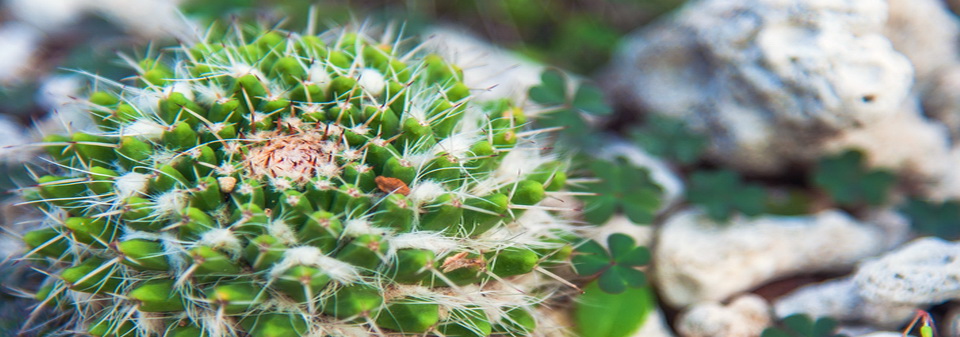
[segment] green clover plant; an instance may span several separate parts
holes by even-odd
[[[782,327],[769,327],[762,332],[761,337],[836,337],[843,336],[835,334],[837,326],[837,322],[831,318],[825,317],[821,317],[815,321],[805,314],[795,314],[782,319]]]
[[[686,196],[688,201],[704,208],[708,216],[717,221],[724,222],[729,220],[733,214],[740,213],[749,216],[755,216],[764,212],[766,192],[762,186],[743,182],[741,178],[736,172],[728,170],[718,171],[697,171],[690,176]]]
[[[708,142],[707,136],[691,131],[683,121],[678,119],[659,115],[650,115],[644,126],[633,130],[631,134],[634,141],[651,154],[662,158],[669,159],[684,164],[692,164],[697,161],[707,148]]]
[[[616,233],[609,236],[607,240],[609,251],[594,240],[589,240],[578,247],[572,261],[577,274],[585,276],[593,276],[598,275],[598,285],[604,292],[615,294],[624,292],[628,287],[637,288],[646,285],[647,279],[644,273],[636,268],[647,264],[650,260],[650,252],[645,246],[637,246],[632,238],[622,233]]]
[[[884,170],[872,170],[866,167],[864,155],[860,150],[849,150],[838,155],[822,159],[817,166],[813,176],[813,184],[817,187],[824,190],[839,206],[853,207],[866,205],[875,206],[881,205],[887,201],[889,191],[895,184],[897,179],[894,173]]]
[[[595,225],[601,225],[610,219],[616,212],[621,211],[633,222],[639,224],[652,223],[661,205],[662,188],[651,179],[649,171],[644,168],[637,167],[627,162],[624,158],[620,157],[613,161],[599,160],[594,160],[589,163],[590,175],[600,180],[588,186],[572,186],[574,190],[584,192],[593,192],[593,195],[584,195],[580,197],[584,204],[584,216],[586,221]]]

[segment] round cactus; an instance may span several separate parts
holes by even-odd
[[[96,336],[243,336],[414,335],[473,336],[535,334],[537,307],[558,283],[545,268],[568,259],[571,228],[539,203],[566,183],[564,166],[528,127],[523,110],[506,102],[474,102],[460,69],[438,56],[398,52],[399,46],[377,42],[361,32],[331,32],[315,35],[245,27],[135,63],[138,76],[127,85],[100,79],[82,104],[99,129],[46,137],[43,144],[56,165],[25,196],[48,214],[47,227],[25,234],[28,254],[50,277],[37,296],[43,307],[70,311],[66,334],[84,333]]]

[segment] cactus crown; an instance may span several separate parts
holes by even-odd
[[[60,170],[37,178],[37,188],[27,190],[27,198],[50,214],[47,227],[24,236],[29,256],[52,276],[37,295],[42,305],[72,311],[69,330],[99,336],[290,336],[440,334],[447,336],[528,335],[538,319],[534,309],[553,285],[545,266],[567,259],[570,228],[538,203],[565,183],[564,165],[537,143],[536,131],[523,131],[527,124],[522,110],[505,102],[473,102],[460,70],[436,55],[398,54],[398,45],[379,43],[361,32],[331,32],[315,36],[246,26],[136,63],[136,86],[101,80],[81,105],[95,121],[99,130],[46,137],[43,144]]]

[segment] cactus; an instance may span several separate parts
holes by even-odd
[[[474,102],[460,69],[438,56],[400,51],[401,45],[380,43],[361,31],[343,30],[314,35],[244,26],[132,64],[138,73],[133,86],[100,78],[82,104],[99,129],[45,137],[43,144],[56,166],[24,195],[48,214],[47,227],[26,234],[27,257],[49,276],[37,296],[41,307],[69,312],[64,334],[84,333],[96,336],[243,336],[414,335],[474,336],[535,334],[537,306],[562,282],[545,268],[568,262],[573,228],[553,214],[558,210],[539,203],[565,185],[565,164],[542,143],[541,132],[527,130],[523,110],[506,102]]]

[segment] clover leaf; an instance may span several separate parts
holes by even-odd
[[[794,314],[783,319],[782,323],[782,327],[769,327],[762,332],[761,337],[837,337],[842,335],[835,334],[837,326],[837,322],[831,318],[825,317],[820,318],[814,321],[808,316],[804,314]]]
[[[603,224],[608,220],[618,211],[623,211],[630,221],[639,224],[647,224],[652,222],[661,204],[662,188],[652,180],[647,169],[634,166],[621,157],[614,161],[594,160],[589,163],[589,167],[591,176],[598,178],[598,182],[587,187],[581,186],[573,186],[574,190],[582,192],[591,192],[595,194],[579,197],[584,203],[584,217],[587,222],[597,225]]]
[[[905,215],[910,218],[911,226],[917,231],[921,233],[935,236],[950,240],[960,238],[960,202],[953,200],[944,201],[940,203],[918,199],[910,199],[901,208],[901,212]]]
[[[567,102],[567,88],[566,79],[563,73],[555,69],[546,69],[541,75],[541,84],[530,88],[529,92],[529,96],[533,101],[546,106],[557,105],[565,105]]]
[[[722,222],[728,221],[733,214],[738,212],[750,216],[755,216],[764,213],[766,192],[760,185],[744,183],[738,174],[729,170],[721,170],[719,171],[696,171],[690,177],[686,197],[688,201],[704,208],[708,216],[717,221]]]
[[[547,69],[541,75],[541,84],[530,88],[528,94],[531,100],[550,109],[550,111],[540,116],[537,121],[541,127],[563,127],[566,131],[562,134],[569,139],[595,140],[595,137],[583,137],[591,132],[590,126],[582,114],[599,115],[606,115],[612,112],[610,106],[605,102],[602,91],[592,83],[581,82],[571,97],[568,90],[568,77],[562,72],[555,69]],[[572,142],[576,144],[581,142]]]
[[[609,236],[607,240],[609,252],[594,240],[590,240],[579,246],[576,250],[576,254],[571,260],[578,275],[590,276],[599,274],[598,285],[604,292],[615,294],[624,292],[628,287],[637,288],[646,285],[646,277],[644,273],[636,268],[648,263],[650,259],[650,251],[645,247],[635,245],[635,241],[630,237],[621,233],[616,233]]]
[[[857,150],[849,150],[837,156],[825,158],[819,162],[813,177],[813,183],[819,188],[825,191],[838,205],[852,207],[866,205],[876,206],[884,203],[887,199],[890,190],[896,182],[896,176],[891,172],[884,170],[871,170],[866,167],[863,153]]]
[[[701,156],[706,149],[708,142],[707,136],[691,131],[683,121],[678,119],[659,115],[651,115],[644,126],[633,130],[632,137],[634,141],[652,155],[676,161],[683,164],[692,164]]]

